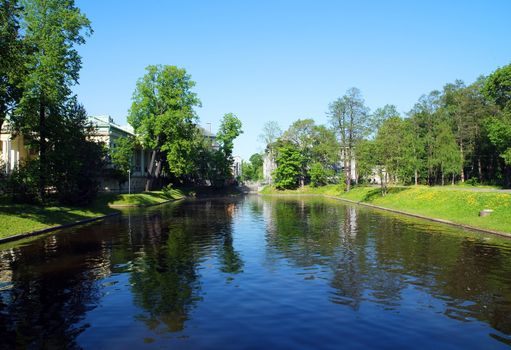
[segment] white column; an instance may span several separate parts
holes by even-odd
[[[8,166],[7,162],[8,158],[7,159],[8,154],[7,145],[7,141],[2,141],[2,162],[5,167],[5,172],[8,173]]]

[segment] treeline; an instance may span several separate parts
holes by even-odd
[[[264,135],[275,135],[273,139],[267,138],[267,155],[277,164],[272,178],[277,188],[294,188],[309,183],[314,186],[330,183],[344,183],[347,190],[355,183],[376,181],[381,182],[384,194],[388,183],[440,185],[460,182],[479,183],[509,186],[511,179],[511,64],[498,69],[487,77],[481,77],[469,86],[459,80],[445,85],[442,90],[435,90],[423,96],[405,116],[400,115],[395,106],[387,105],[371,113],[358,89],[352,88],[343,96],[330,104],[328,110],[329,126],[317,125],[310,119],[296,121],[283,133],[278,134],[278,128],[274,124],[270,133],[266,125]]]
[[[200,106],[200,101],[192,89],[195,84],[185,70],[172,66],[149,66],[146,73],[137,83],[128,119],[138,138],[117,140],[118,147],[111,150],[94,138],[98,132],[88,119],[85,111],[71,90],[72,86],[78,83],[81,59],[75,47],[85,43],[85,38],[92,33],[90,22],[70,0],[0,0],[0,129],[22,139],[30,155],[7,176],[5,169],[0,169],[0,194],[7,195],[14,201],[44,203],[55,200],[67,204],[88,203],[98,191],[99,178],[109,176],[125,181],[132,166],[133,153],[137,146],[152,150],[146,189],[154,189],[170,182],[223,185],[233,179],[231,173],[233,141],[241,132],[241,121],[231,113],[224,115],[216,139],[197,126],[198,118],[194,109]],[[116,168],[106,167],[111,162]]]

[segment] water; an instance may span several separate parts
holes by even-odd
[[[511,241],[467,232],[439,225],[329,200],[248,196],[243,198],[180,202],[141,210],[126,211],[122,216],[18,243],[0,246],[0,348],[51,348],[128,349],[132,348],[235,349],[337,349],[341,348],[494,349],[511,347]]]

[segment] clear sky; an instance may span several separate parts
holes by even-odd
[[[374,109],[388,103],[395,104],[400,112],[407,113],[421,95],[460,78],[469,84],[482,74],[487,75],[498,67],[511,63],[511,0],[377,1],[327,1],[317,0],[263,1],[76,0],[77,4],[91,21],[94,33],[79,50],[84,61],[79,84],[74,89],[90,115],[110,114],[118,124],[125,124],[136,80],[144,74],[144,68],[151,64],[168,64],[185,68],[197,84],[195,89],[204,106],[197,110],[202,126],[210,122],[215,132],[224,113],[233,112],[242,120],[244,133],[235,143],[235,153],[246,159],[263,148],[257,138],[265,121],[276,120],[284,130],[297,118],[314,118],[319,124],[327,122],[326,112],[330,102],[343,95],[348,88],[355,86],[361,90],[369,107]]]

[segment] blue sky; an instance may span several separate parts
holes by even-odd
[[[94,33],[79,50],[83,61],[80,84],[74,89],[90,115],[109,114],[120,124],[125,124],[136,80],[144,74],[144,68],[150,64],[168,64],[185,68],[197,84],[195,89],[204,106],[197,110],[202,126],[210,122],[215,132],[224,113],[233,112],[242,120],[244,132],[235,142],[235,153],[246,159],[264,147],[256,140],[265,121],[276,120],[284,130],[297,118],[313,118],[319,123],[327,123],[326,111],[330,102],[343,95],[348,88],[355,86],[361,90],[368,106],[373,110],[388,103],[395,104],[400,112],[406,113],[421,95],[460,78],[469,84],[482,74],[486,75],[501,66],[511,63],[511,1],[455,1],[312,1],[260,1],[77,0],[76,4],[91,20]]]

